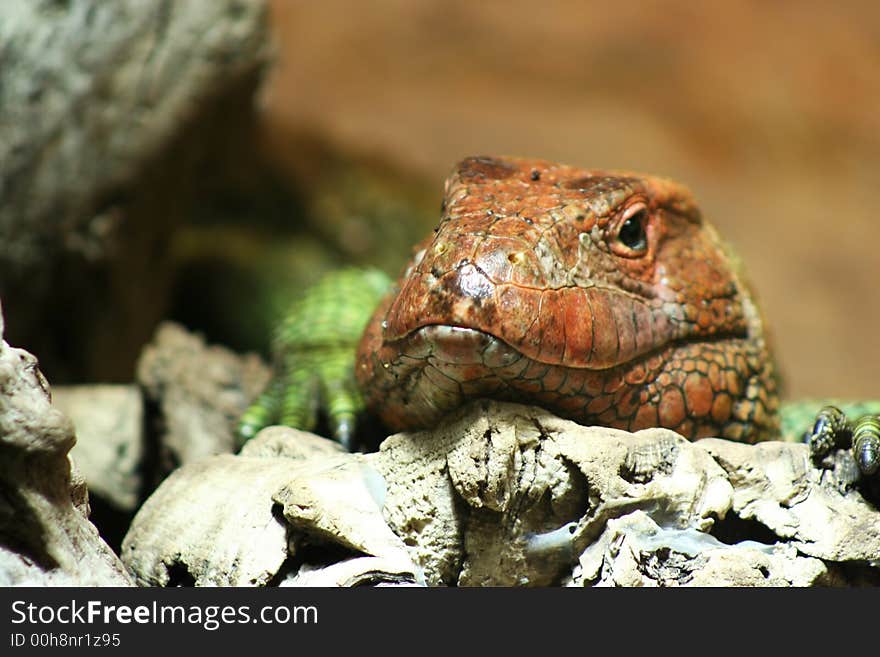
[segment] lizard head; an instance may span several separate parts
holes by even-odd
[[[758,312],[738,267],[683,186],[661,178],[627,172],[586,170],[539,160],[477,157],[462,161],[447,181],[441,220],[433,235],[421,245],[393,291],[378,308],[360,343],[355,372],[368,404],[394,429],[425,427],[469,399],[484,397],[532,403],[577,421],[635,430],[653,426],[665,426],[693,439],[713,435],[742,440],[761,440],[775,435],[777,402],[775,372]]]
[[[736,270],[712,227],[703,220],[687,188],[665,179],[634,173],[580,169],[541,160],[475,157],[462,160],[446,182],[442,218],[433,236],[421,246],[400,282],[400,289],[387,311],[384,334],[385,341],[401,340],[428,326],[458,327],[488,333],[535,362],[579,368],[604,369],[628,363],[675,342],[747,337],[751,318]]]

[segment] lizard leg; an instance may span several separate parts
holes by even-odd
[[[239,424],[239,440],[243,444],[265,426],[278,423],[313,432],[323,417],[332,437],[351,449],[355,442],[358,424],[357,419],[365,406],[354,376],[355,352],[363,331],[378,302],[391,285],[390,279],[378,270],[349,268],[328,273],[294,302],[278,326],[274,344],[276,372],[266,390],[243,415]]]
[[[314,369],[314,363],[311,358],[298,358],[292,355],[286,360],[282,380],[283,390],[278,420],[280,424],[308,431],[314,430],[317,424],[320,399],[318,394],[320,383]]]

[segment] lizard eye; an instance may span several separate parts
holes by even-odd
[[[619,255],[627,257],[637,257],[645,254],[648,249],[648,231],[649,215],[646,205],[640,202],[631,205],[623,212],[611,246],[613,251]]]

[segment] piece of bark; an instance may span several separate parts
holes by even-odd
[[[148,397],[160,411],[159,427],[162,464],[165,470],[214,455],[234,452],[237,447],[235,429],[240,415],[262,390],[271,374],[269,368],[254,354],[240,356],[223,347],[206,345],[202,338],[173,323],[165,322],[159,326],[153,341],[144,349],[138,364],[137,376]]]
[[[90,495],[100,497],[120,511],[133,512],[137,506],[143,485],[143,469],[145,456],[143,399],[141,390],[136,385],[84,385],[80,386],[57,386],[52,388],[53,404],[71,419],[76,429],[77,441],[70,454],[88,486]]]
[[[72,467],[68,454],[76,439],[71,421],[51,403],[48,385],[38,368],[36,359],[26,351],[10,347],[2,338],[2,320],[0,320],[0,586],[25,585],[90,586],[97,585],[120,586],[131,583],[123,566],[88,520],[88,499],[85,484]]]
[[[258,495],[264,514],[274,501],[288,526],[288,561],[272,584],[351,584],[367,581],[400,581],[400,570],[429,585],[496,585],[797,586],[877,582],[880,511],[859,492],[859,482],[812,466],[806,445],[770,442],[755,446],[714,439],[691,442],[667,429],[650,429],[634,433],[601,427],[584,427],[533,407],[481,400],[450,416],[436,430],[397,434],[386,439],[376,453],[362,455],[278,446],[282,432],[264,432],[253,456],[223,457],[212,471],[188,471],[193,483],[161,491],[161,502],[150,499],[150,515],[139,514],[129,536],[163,558],[152,557],[152,565],[180,554],[206,554],[199,572],[236,570],[235,562],[211,563],[224,540],[231,540],[237,555],[247,538],[200,529],[191,530],[209,537],[197,551],[181,538],[195,521],[200,527],[233,527],[237,521],[222,505],[228,490],[208,492],[204,481],[210,476],[212,489],[246,487],[247,472],[285,471]],[[374,573],[384,559],[398,565]],[[310,556],[309,563],[296,561],[296,554]],[[283,442],[296,440],[297,432],[290,432]],[[372,556],[379,562],[354,562]],[[289,449],[294,458],[279,456]]]
[[[318,585],[417,581],[417,571],[402,541],[392,532],[382,518],[383,481],[360,454],[320,454],[309,460],[274,455],[270,446],[262,456],[220,455],[186,465],[171,474],[141,508],[123,542],[122,558],[140,585],[164,585],[186,582],[202,585],[236,585],[299,584]],[[267,440],[265,431],[253,441]],[[319,556],[315,564],[309,556]],[[334,569],[322,572],[328,564]],[[324,550],[332,557],[321,556]]]
[[[90,257],[100,258],[102,225],[113,219],[95,212],[95,201],[103,193],[126,182],[176,134],[202,103],[261,66],[266,58],[265,5],[256,0],[152,0],[74,0],[62,3],[48,0],[9,0],[0,4],[0,41],[3,45],[3,67],[0,100],[0,181],[4,201],[0,208],[0,263],[25,268],[46,259],[46,254],[61,250],[97,250]]]
[[[235,168],[252,161],[255,96],[269,57],[265,2],[261,0],[68,0],[12,0],[0,3],[0,39],[3,64],[0,74],[0,281],[0,296],[10,314],[7,339],[39,355],[43,369],[55,383],[131,382],[137,355],[169,308],[179,252],[172,247],[176,229],[216,202]]]

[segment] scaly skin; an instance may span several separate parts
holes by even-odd
[[[712,227],[702,218],[688,190],[670,181],[640,174],[584,170],[540,160],[471,158],[462,161],[446,183],[443,217],[434,235],[423,244],[391,293],[374,313],[359,346],[355,372],[367,405],[393,430],[416,429],[432,425],[445,413],[471,398],[488,397],[533,403],[578,422],[635,430],[656,426],[668,427],[691,439],[713,435],[751,442],[778,437],[777,387],[773,363],[757,308],[734,260],[727,253]],[[643,230],[643,241],[631,224],[627,240],[621,226],[632,218]]]

